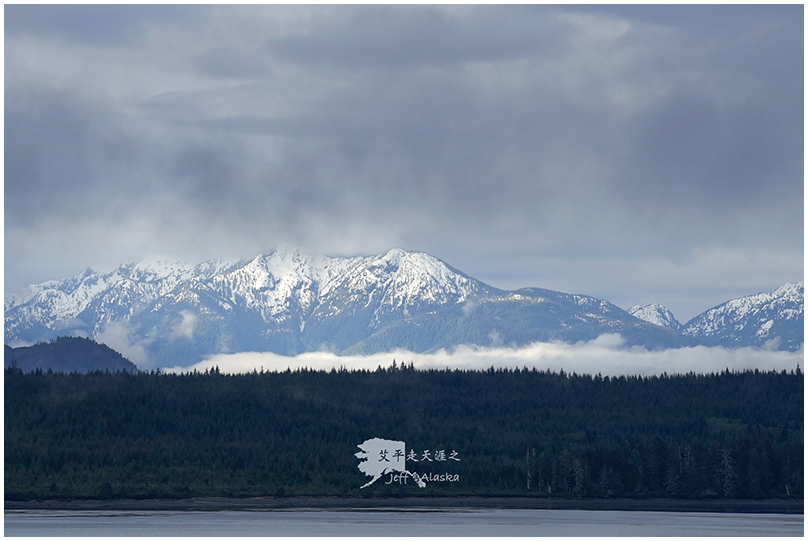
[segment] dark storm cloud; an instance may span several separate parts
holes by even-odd
[[[6,6],[6,246],[35,251],[47,260],[47,246],[66,246],[66,238],[93,239],[71,256],[79,270],[100,253],[132,261],[149,250],[196,260],[234,250],[246,256],[284,241],[333,254],[375,253],[394,246],[427,251],[474,276],[504,287],[539,286],[598,295],[626,305],[688,298],[687,311],[706,297],[720,303],[728,293],[747,295],[802,275],[803,45],[802,6],[178,6]],[[637,286],[658,297],[631,297]],[[780,274],[757,286],[774,269]]]
[[[389,6],[363,6],[340,17],[330,13],[317,18],[312,32],[304,36],[271,37],[266,41],[269,48],[288,60],[319,65],[331,68],[338,67],[396,70],[424,66],[453,66],[467,61],[488,62],[516,59],[558,50],[565,34],[551,20],[554,9],[533,9],[517,6],[509,14],[492,7],[481,7],[455,18],[440,10]]]
[[[94,46],[123,46],[144,39],[147,25],[151,23],[176,24],[189,23],[197,18],[200,8],[191,6],[149,5],[106,5],[102,4],[82,5],[42,5],[10,4],[4,6],[6,35],[14,37],[29,34],[50,38],[57,37],[71,43],[81,43]]]
[[[709,33],[714,34],[719,28],[731,29],[735,32],[739,32],[739,27],[748,29],[758,26],[761,21],[766,22],[776,18],[776,25],[791,24],[795,29],[802,28],[797,17],[801,9],[794,6],[780,5],[674,5],[652,4],[613,5],[605,4],[593,4],[580,8],[589,13],[615,16],[639,22],[648,22],[660,25],[687,28],[706,28]]]
[[[481,210],[461,204],[478,202],[491,211],[503,211],[490,197],[502,197],[502,203],[546,202],[560,179],[549,179],[540,168],[562,152],[565,159],[609,161],[621,155],[622,147],[608,141],[615,128],[632,143],[622,165],[626,170],[614,178],[570,179],[577,183],[613,182],[629,203],[643,202],[650,212],[686,204],[716,205],[735,212],[741,203],[758,202],[762,192],[778,197],[797,188],[801,143],[801,93],[796,92],[802,59],[799,37],[792,33],[782,40],[776,27],[766,30],[783,55],[771,57],[760,51],[760,42],[744,34],[752,24],[728,9],[696,9],[697,26],[712,20],[709,34],[688,45],[689,31],[678,37],[677,50],[697,61],[685,63],[667,50],[652,57],[675,68],[661,75],[668,94],[643,114],[620,119],[605,113],[596,91],[591,94],[592,103],[572,101],[550,83],[532,85],[529,96],[516,103],[484,101],[469,83],[453,72],[417,77],[411,68],[432,64],[459,65],[463,62],[517,58],[541,53],[551,41],[556,52],[564,48],[569,32],[553,31],[549,38],[541,33],[557,10],[520,11],[517,25],[508,25],[504,45],[496,46],[494,36],[502,36],[502,27],[478,13],[463,25],[432,11],[415,11],[408,17],[390,17],[390,8],[360,10],[341,27],[326,20],[312,34],[271,41],[272,48],[286,58],[301,62],[351,68],[382,68],[396,73],[375,75],[371,84],[358,77],[351,93],[338,96],[318,110],[319,126],[312,128],[325,137],[333,135],[345,158],[368,167],[376,155],[405,164],[392,184],[419,189],[438,183],[431,193],[459,205],[458,211]],[[688,21],[680,8],[640,11],[640,18],[674,28]],[[770,78],[761,97],[754,96],[756,89],[744,89],[762,67]],[[692,72],[713,74],[712,91],[694,87]],[[723,50],[699,49],[716,41],[715,34],[725,35],[734,23],[733,34],[724,37]],[[783,10],[753,9],[746,15],[769,19]],[[774,194],[765,179],[791,175],[792,183],[778,182]],[[475,182],[485,183],[486,198],[475,195]],[[488,188],[493,178],[503,188],[492,193]],[[738,104],[728,95],[749,92]],[[767,102],[775,92],[780,94],[776,103]],[[415,26],[423,35],[406,32]],[[299,124],[313,126],[309,118]]]
[[[743,203],[756,202],[768,195],[778,198],[798,192],[802,187],[801,163],[802,149],[800,132],[792,119],[778,119],[771,109],[752,103],[726,108],[688,96],[673,96],[636,122],[635,132],[631,133],[637,143],[633,148],[638,182],[632,184],[631,188],[636,190],[642,185],[656,184],[661,206],[680,204],[708,205],[715,213],[730,210]],[[794,113],[800,108],[792,103]]]
[[[199,54],[193,59],[192,63],[200,73],[217,77],[228,78],[259,77],[268,75],[267,63],[251,52],[245,55],[245,51],[215,48]]]
[[[243,195],[243,191],[238,184],[243,175],[239,165],[237,150],[229,149],[224,145],[210,145],[190,147],[177,151],[172,158],[173,163],[170,172],[176,181],[187,183],[186,197],[201,199],[205,202],[213,204],[221,209],[227,198],[233,195]]]
[[[41,216],[58,215],[79,217],[91,213],[101,214],[111,209],[98,202],[106,194],[127,192],[127,183],[123,177],[120,183],[111,184],[109,177],[117,172],[129,176],[127,172],[137,168],[138,142],[122,130],[108,112],[101,110],[69,91],[27,88],[23,91],[15,89],[5,94],[5,195],[14,204],[6,205],[6,222],[25,224],[38,221]]]
[[[736,11],[725,6],[694,9],[689,21],[680,5],[669,20],[662,16],[668,9],[650,9],[651,20],[678,30],[670,38],[680,55],[658,54],[640,67],[645,77],[665,80],[665,95],[656,100],[653,107],[629,120],[624,136],[630,141],[616,189],[623,199],[644,210],[645,216],[663,220],[667,217],[694,228],[703,239],[720,237],[722,242],[729,241],[733,231],[741,231],[751,226],[767,228],[773,243],[801,241],[803,176],[803,45],[801,8],[746,6]],[[772,220],[750,220],[749,215],[779,206],[784,212]],[[744,231],[736,241],[747,242],[751,232]],[[650,13],[640,8],[639,16]]]

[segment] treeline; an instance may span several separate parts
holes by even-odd
[[[754,371],[650,377],[595,377],[532,370],[424,371],[402,366],[370,371],[297,371],[227,375],[214,371],[181,375],[153,373],[25,373],[13,368],[5,370],[5,499],[86,498],[175,498],[208,496],[361,495],[503,495],[547,497],[803,498],[803,373]],[[373,437],[404,441],[411,456],[406,468],[434,480],[447,472],[454,482],[428,482],[424,489],[383,479],[360,491],[369,479],[358,470],[357,445]]]

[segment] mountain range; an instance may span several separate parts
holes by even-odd
[[[705,344],[729,347],[763,346],[785,350],[799,350],[803,341],[803,284],[787,284],[774,291],[733,300],[704,312],[681,326],[666,308],[655,304],[624,310],[603,299],[536,288],[505,291],[483,283],[429,255],[397,249],[376,256],[334,257],[307,254],[293,248],[282,248],[239,262],[219,259],[193,265],[157,260],[124,265],[103,274],[88,269],[73,278],[34,285],[5,295],[5,342],[17,347],[66,335],[85,336],[102,342],[113,335],[147,355],[150,366],[189,366],[212,354],[251,351],[268,351],[285,355],[322,350],[343,354],[367,354],[400,348],[425,353],[466,343],[481,346],[519,346],[539,341],[580,342],[608,333],[621,335],[625,345],[657,349]]]

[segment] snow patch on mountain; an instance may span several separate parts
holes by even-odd
[[[681,329],[681,323],[676,319],[671,311],[661,304],[650,304],[634,306],[628,309],[628,313],[641,320],[666,328],[677,330]]]

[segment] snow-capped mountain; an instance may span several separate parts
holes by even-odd
[[[145,368],[190,365],[216,353],[267,351],[288,355],[324,349],[338,353],[371,353],[402,348],[417,352],[432,351],[462,344],[519,346],[538,341],[589,341],[605,333],[621,334],[626,344],[654,348],[677,347],[702,343],[698,329],[686,334],[640,317],[650,310],[631,314],[604,300],[534,288],[505,292],[470,277],[427,254],[395,249],[376,256],[334,257],[307,254],[290,248],[281,248],[243,261],[213,260],[197,265],[155,260],[123,265],[112,271],[99,274],[88,269],[73,278],[34,285],[5,295],[5,343],[17,347],[65,335],[86,336],[114,347]],[[785,337],[779,347],[793,350],[803,340],[801,332]],[[799,306],[788,304],[792,319],[802,321],[802,288],[799,284]],[[779,324],[760,322],[772,339],[779,331]]]
[[[343,258],[307,255],[297,250],[284,248],[244,261],[214,260],[195,266],[163,261],[150,261],[123,265],[108,273],[95,273],[89,269],[70,279],[39,284],[5,296],[5,341],[14,345],[50,339],[60,334],[77,334],[98,338],[113,326],[124,327],[128,339],[141,345],[158,358],[200,356],[220,351],[269,350],[288,354],[304,351],[311,338],[318,341],[318,346],[339,350],[355,344],[357,331],[371,331],[399,317],[414,315],[432,308],[462,303],[471,297],[489,294],[493,289],[424,254],[393,250],[379,256]]]
[[[127,320],[172,291],[181,283],[215,275],[229,265],[219,260],[208,262],[194,267],[169,261],[146,261],[135,264],[125,264],[110,272],[98,274],[88,268],[78,275],[67,280],[46,282],[6,295],[4,305],[6,342],[31,341],[24,337],[42,332],[47,335],[73,329],[82,331],[89,336],[95,336],[113,321]]]
[[[773,292],[756,294],[729,301],[708,310],[688,321],[682,328],[683,335],[699,338],[707,343],[733,347],[750,346],[768,346],[777,349],[797,350],[804,341],[804,290],[802,282],[784,284]]]
[[[628,309],[628,313],[641,320],[666,328],[677,330],[681,329],[681,324],[674,316],[672,312],[662,305],[654,303],[650,304],[634,306]]]

